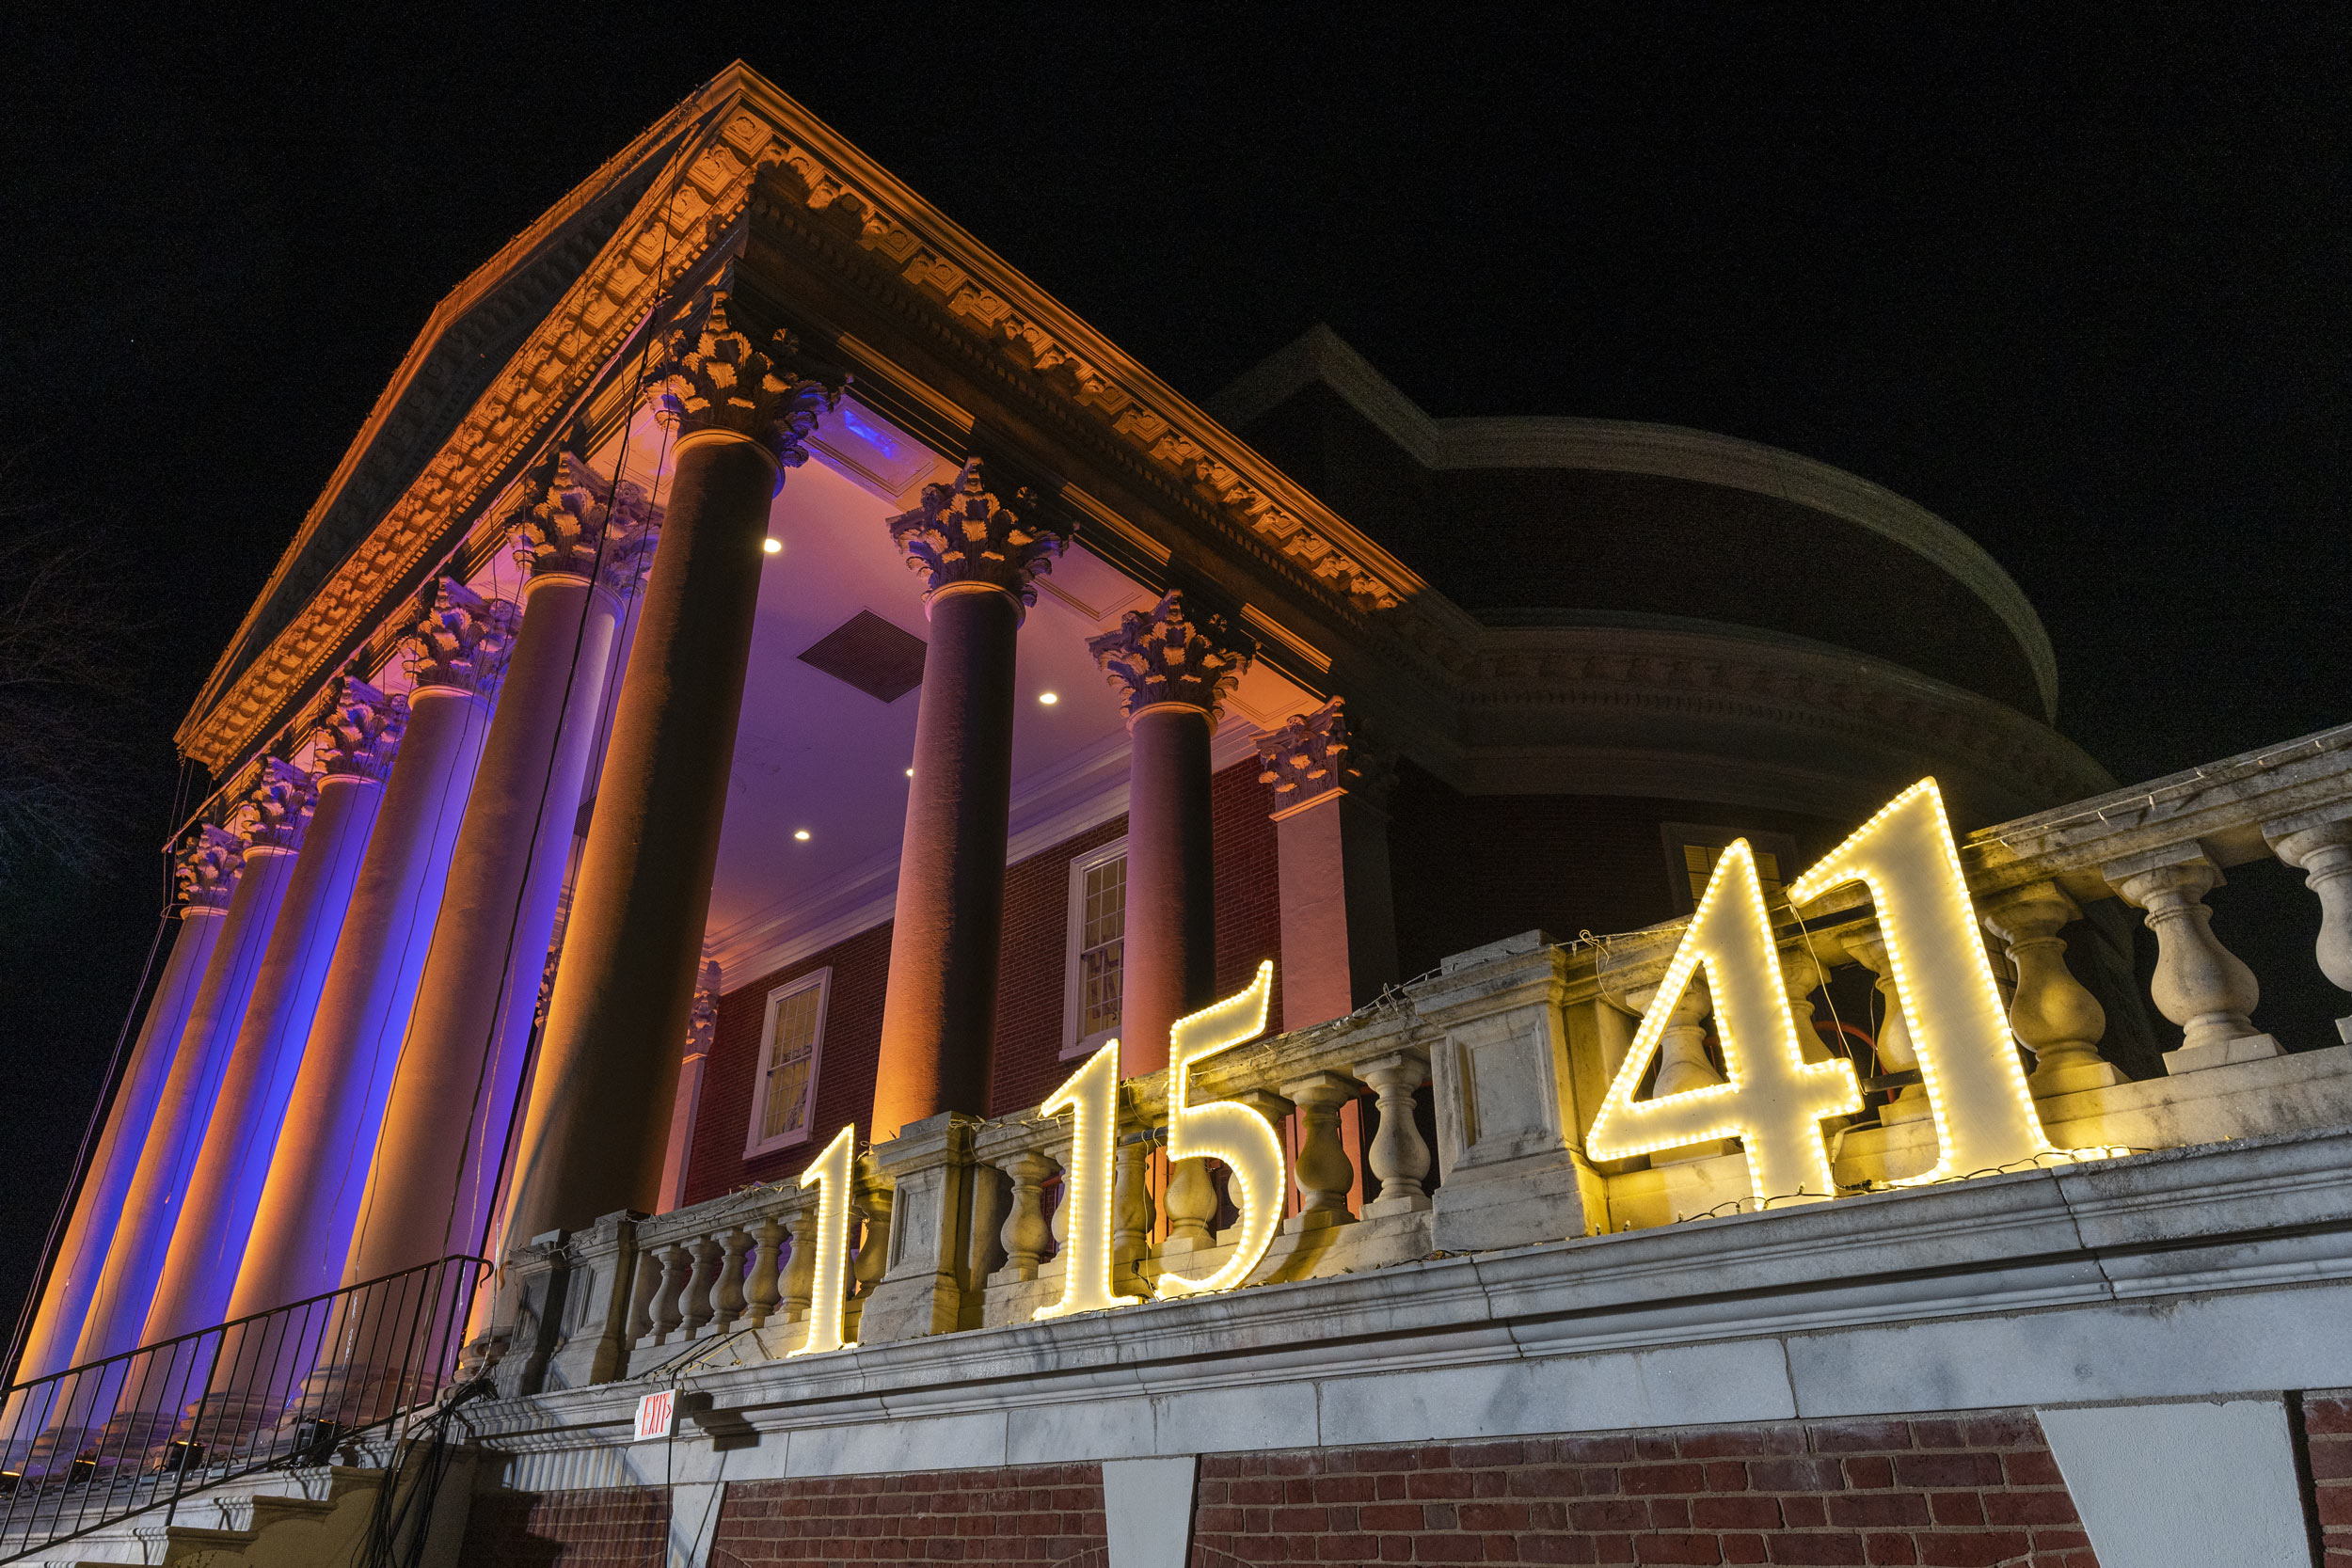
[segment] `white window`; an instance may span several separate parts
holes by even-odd
[[[1119,1033],[1120,1014],[1126,881],[1126,846],[1122,840],[1077,857],[1072,861],[1062,1056],[1067,1059],[1093,1051]]]
[[[826,968],[797,977],[773,990],[768,997],[757,1078],[745,1155],[750,1158],[804,1142],[809,1138],[832,972]]]

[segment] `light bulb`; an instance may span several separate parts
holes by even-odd
[[[783,543],[780,539],[771,536],[764,539],[762,547],[765,553],[772,555],[781,553],[784,547]]]

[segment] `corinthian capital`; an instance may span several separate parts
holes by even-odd
[[[278,757],[263,757],[238,802],[229,814],[227,828],[242,841],[247,854],[265,849],[297,850],[316,802],[316,782],[312,775]]]
[[[585,579],[596,578],[616,592],[627,593],[649,564],[661,514],[644,488],[631,483],[607,481],[570,451],[561,451],[526,480],[523,500],[510,518],[516,561],[531,580],[558,576]]]
[[[801,376],[784,364],[795,356],[798,346],[788,333],[777,332],[763,350],[730,324],[728,290],[723,281],[702,291],[679,321],[656,341],[646,399],[658,417],[682,436],[708,430],[728,430],[763,445],[783,467],[798,467],[806,461],[805,441],[822,415],[837,405],[841,388]]]
[[[704,964],[692,1000],[683,1054],[683,1060],[691,1061],[708,1055],[714,1043],[721,985],[721,965],[713,958]]]
[[[1364,752],[1343,710],[1343,699],[1335,696],[1310,713],[1289,716],[1279,729],[1256,741],[1262,766],[1259,782],[1274,787],[1277,815],[1339,791],[1381,797],[1391,779],[1391,771]]]
[[[1222,705],[1248,666],[1254,651],[1232,635],[1220,617],[1207,617],[1198,624],[1185,615],[1181,591],[1171,591],[1149,612],[1130,610],[1123,615],[1118,630],[1090,639],[1088,645],[1130,718],[1143,708],[1163,704],[1183,704],[1201,708],[1215,723],[1222,717]]]
[[[349,777],[382,782],[389,772],[408,719],[408,702],[404,695],[389,695],[360,678],[347,673],[338,676],[329,692],[326,708],[313,730],[313,766],[322,778]]]
[[[1035,519],[1040,510],[1036,496],[1025,488],[1015,493],[1009,507],[986,488],[979,458],[967,460],[956,483],[926,484],[917,509],[887,519],[893,540],[904,553],[911,568],[927,574],[927,592],[934,594],[954,584],[974,583],[1000,589],[1015,597],[1025,610],[1036,602],[1035,576],[1051,572],[1053,562],[1069,544],[1069,531]]]
[[[207,823],[199,825],[194,833],[182,845],[174,856],[173,876],[183,913],[225,911],[244,863],[244,840],[223,828]]]
[[[404,659],[416,690],[439,688],[477,694],[494,701],[502,679],[519,612],[516,606],[503,599],[485,599],[453,579],[441,577],[427,584],[418,602],[419,621],[403,644]]]

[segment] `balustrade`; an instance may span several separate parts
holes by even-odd
[[[2058,1149],[2165,1147],[2352,1121],[2352,1051],[2283,1048],[2252,1021],[2262,989],[2223,942],[2204,899],[2230,868],[2270,854],[2301,871],[2319,906],[2315,958],[2322,975],[2352,990],[2352,725],[2308,740],[1971,834],[1961,852],[1994,976],[2048,1139]],[[1682,921],[1638,933],[1563,945],[1534,932],[1463,956],[1363,1013],[1234,1049],[1194,1069],[1193,1101],[1239,1100],[1288,1130],[1293,1210],[1248,1285],[1360,1271],[1451,1251],[1529,1244],[1754,1207],[1738,1138],[1592,1164],[1581,1139],[1678,942]],[[1072,1123],[1034,1115],[937,1127],[918,1150],[910,1132],[857,1167],[849,1311],[933,1251],[948,1301],[933,1321],[959,1328],[1025,1323],[1062,1296]],[[1812,1062],[1848,1053],[1859,1077],[1898,1080],[1883,1104],[1822,1123],[1841,1191],[1918,1177],[1935,1165],[1940,1133],[1903,1007],[1903,979],[1877,911],[1858,886],[1798,911],[1769,909],[1800,1051]],[[640,1223],[626,1338],[640,1371],[744,1330],[771,1355],[789,1350],[810,1302],[814,1209],[800,1191],[762,1187]],[[1221,1199],[1207,1161],[1164,1162],[1152,1150],[1166,1118],[1164,1073],[1122,1083],[1111,1161],[1114,1290],[1147,1296],[1163,1270],[1203,1278],[1232,1243],[1215,1229]],[[2135,1082],[2101,1051],[2111,1015],[2142,1002],[2067,962],[2068,932],[2106,897],[2140,910],[2158,941],[2147,1000],[2183,1030],[2165,1076]],[[1702,974],[1677,998],[1664,1029],[1652,1095],[1724,1084],[1705,1043],[1712,1000]],[[1816,999],[1856,965],[1876,990],[1869,1047],[1813,1028]],[[962,1218],[900,1213],[908,1233],[893,1241],[894,1210],[913,1180],[923,1193],[964,1192]],[[1416,1099],[1425,1088],[1436,1105],[1437,1148],[1423,1138]],[[1358,1147],[1345,1108],[1367,1098],[1372,1134]]]

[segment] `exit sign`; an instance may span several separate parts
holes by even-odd
[[[676,1390],[671,1389],[643,1395],[638,1406],[635,1422],[634,1440],[639,1441],[668,1438],[673,1434],[675,1414]]]

